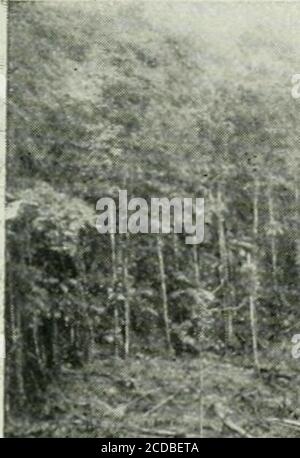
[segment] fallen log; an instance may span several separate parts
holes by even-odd
[[[274,422],[283,424],[289,426],[299,429],[300,429],[300,422],[295,420],[289,419],[283,419],[272,417],[268,418],[265,419],[267,420],[265,421],[274,423]]]
[[[136,432],[144,434],[147,434],[147,437],[151,438],[160,437],[166,437],[181,438],[190,437],[186,435],[186,433],[176,431],[160,429],[156,430],[151,429],[143,427],[138,427],[134,426],[132,429],[135,433]],[[193,435],[189,436],[193,438]],[[131,429],[130,426],[129,425],[129,429]]]
[[[181,388],[163,400],[144,413],[143,416],[145,416],[149,415],[154,412],[158,410],[176,397],[178,393],[182,392],[182,388]]]
[[[254,437],[250,435],[245,429],[238,425],[229,418],[228,417],[228,413],[224,407],[224,406],[218,403],[213,405],[214,409],[214,410],[217,416],[218,416],[225,426],[234,432],[238,433],[241,437],[251,438]]]

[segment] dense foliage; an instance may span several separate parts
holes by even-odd
[[[11,2],[10,9],[9,128],[8,132],[7,229],[7,294],[6,319],[8,342],[7,369],[8,407],[14,409],[42,396],[44,388],[63,366],[84,364],[96,346],[123,358],[141,352],[175,354],[186,352],[198,353],[201,348],[253,354],[255,364],[259,369],[259,354],[284,337],[299,316],[298,308],[300,257],[299,220],[299,155],[297,133],[299,105],[290,95],[290,78],[299,62],[297,50],[284,34],[270,36],[270,42],[262,40],[259,28],[251,29],[251,8],[249,4],[249,27],[209,34],[202,16],[214,27],[219,27],[212,14],[208,19],[205,5],[198,5],[183,30],[178,30],[175,18],[178,11],[157,6],[159,15],[152,13],[149,3],[129,4],[102,2],[96,10],[74,6]],[[186,245],[183,237],[170,235],[100,236],[94,229],[95,203],[102,196],[117,197],[119,189],[127,189],[129,197],[186,196],[204,197],[206,206],[206,242],[196,247]],[[230,46],[220,47],[221,37],[227,44],[232,31]]]

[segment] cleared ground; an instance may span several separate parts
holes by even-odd
[[[199,369],[199,362],[197,358],[181,358],[170,360],[163,358],[142,357],[115,361],[97,359],[83,369],[73,370],[66,368],[62,377],[56,385],[52,385],[47,394],[47,400],[38,415],[21,417],[7,422],[7,436],[26,437],[199,437],[200,410]],[[208,437],[239,437],[243,436],[264,437],[300,437],[299,381],[297,363],[287,371],[285,366],[281,364],[269,368],[265,365],[259,378],[249,364],[244,367],[235,365],[213,355],[205,355],[203,362],[203,399],[204,425],[203,436]]]

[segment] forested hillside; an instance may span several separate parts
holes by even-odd
[[[300,257],[299,194],[300,161],[298,136],[300,102],[291,97],[291,76],[299,71],[300,44],[293,27],[300,15],[300,9],[291,5],[289,16],[282,5],[262,6],[259,15],[252,4],[242,6],[149,2],[105,2],[89,4],[13,2],[9,4],[9,81],[8,98],[6,323],[7,348],[6,391],[7,418],[15,418],[19,412],[33,412],[44,400],[45,390],[67,370],[72,371],[93,361],[107,358],[130,361],[160,357],[174,365],[175,358],[194,358],[200,362],[188,369],[202,372],[203,365],[209,367],[209,354],[253,368],[258,378],[264,370],[271,371],[283,362],[289,364],[291,337],[300,329],[299,292]],[[205,197],[205,242],[199,245],[185,245],[184,235],[99,235],[95,228],[95,206],[99,197],[117,197],[119,189],[127,189],[129,197]],[[201,399],[206,392],[200,385]]]

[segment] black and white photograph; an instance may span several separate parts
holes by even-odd
[[[5,1],[7,12],[7,65],[1,65],[1,96],[7,114],[0,136],[5,143],[5,252],[3,256],[3,325],[5,340],[0,349],[4,383],[4,438],[113,438],[157,438],[157,444],[164,438],[300,438],[300,138],[300,1],[95,0]],[[104,452],[120,452],[112,441]]]

